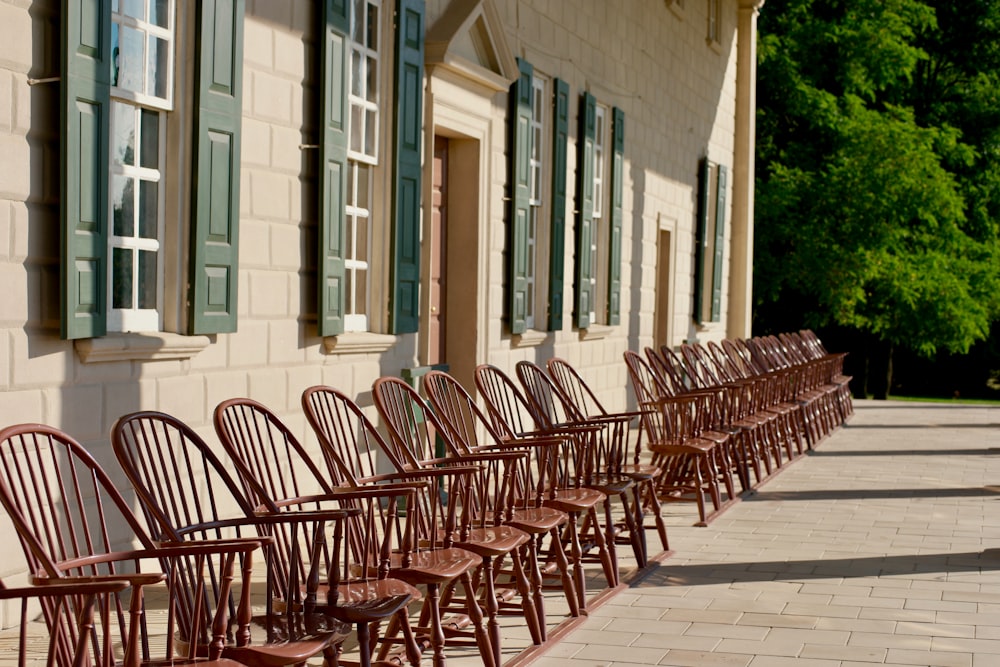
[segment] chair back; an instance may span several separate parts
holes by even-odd
[[[546,367],[550,376],[575,409],[577,419],[585,419],[589,417],[608,414],[608,412],[600,402],[591,388],[583,379],[576,369],[565,360],[560,358],[551,358],[546,363]]]
[[[378,494],[352,494],[336,486],[314,462],[314,458],[275,413],[259,402],[246,398],[233,398],[220,403],[214,411],[214,423],[221,442],[244,476],[249,493],[265,492],[259,504],[282,509],[290,519],[294,517],[288,511],[344,508],[352,513],[337,530],[332,550],[322,535],[323,523],[299,522],[279,533],[276,545],[281,561],[299,564],[295,579],[304,582],[311,573],[326,572],[330,585],[386,576],[389,570],[389,560],[396,521],[396,502],[380,504]],[[290,528],[296,528],[301,542],[314,545],[311,551],[295,550]],[[405,503],[413,491],[405,489],[391,497]],[[336,561],[341,538],[347,541],[341,562]],[[280,588],[274,592],[286,600],[292,591]]]
[[[331,478],[338,485],[355,487],[382,480],[386,476],[379,468],[379,457],[387,457],[392,470],[401,469],[403,465],[374,425],[356,403],[344,393],[330,386],[318,385],[306,389],[302,394],[301,403],[308,421],[319,442]]]

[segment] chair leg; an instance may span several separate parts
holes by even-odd
[[[570,611],[571,617],[579,617],[581,612],[581,605],[586,602],[581,603],[581,598],[578,594],[577,586],[574,582],[569,561],[562,541],[559,536],[559,529],[556,527],[551,530],[551,538],[550,555],[555,561]],[[539,617],[544,621],[545,616],[540,612]],[[539,542],[543,539],[540,535]]]
[[[461,575],[461,582],[465,591],[465,597],[468,614],[472,622],[474,632],[481,659],[483,660],[484,667],[499,667],[491,640],[483,626],[483,614],[475,594],[476,590],[470,572],[466,572]],[[442,667],[443,667],[443,654],[442,656]]]
[[[499,612],[499,606],[496,593],[493,560],[490,556],[484,556],[478,575],[485,586],[484,598],[488,632],[494,660],[494,665],[499,666],[501,662],[500,649],[501,638],[498,618]],[[478,582],[473,582],[473,591],[478,589]]]
[[[524,570],[524,560],[522,556],[522,549],[526,555],[531,549],[531,541],[511,553],[512,565],[517,589],[521,598],[521,608],[531,635],[533,644],[538,645],[544,641],[543,616],[538,616],[537,600],[534,596],[529,580]],[[495,653],[499,653],[499,639],[494,645]],[[498,665],[501,663],[498,654]]]
[[[666,526],[662,514],[661,502],[657,495],[655,479],[651,478],[643,482],[647,497],[646,502],[650,508],[653,514],[655,526],[661,543],[661,547],[663,551],[669,551],[669,546]]]
[[[601,523],[598,519],[596,508],[590,508],[588,514],[593,525],[593,533],[604,573],[609,587],[615,587],[618,583],[618,574],[614,535],[614,527],[611,514],[611,504],[610,497],[605,496],[604,503],[605,522],[606,526],[604,533],[601,529]],[[611,540],[607,539],[610,530]]]

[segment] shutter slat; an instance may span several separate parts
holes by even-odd
[[[346,66],[349,59],[348,35],[350,20],[350,3],[345,0],[324,0],[321,27],[321,71],[322,93],[320,101],[319,181],[317,295],[318,299],[317,326],[319,336],[337,335],[344,332],[345,298],[345,247],[346,243],[345,204],[348,166],[347,162],[348,132],[347,121],[349,114],[347,86],[348,78]]]
[[[195,70],[197,80],[195,86],[197,116],[194,123],[190,307],[188,329],[191,334],[233,333],[237,326],[237,286],[239,219],[244,0],[205,0],[199,7]]]
[[[111,35],[110,2],[106,0],[63,0],[62,11],[61,59],[63,73],[60,91],[60,210],[61,232],[60,265],[60,334],[63,339],[97,337],[105,334],[107,325],[107,247],[110,108],[110,41]]]
[[[419,326],[421,166],[422,102],[424,47],[424,0],[398,0],[395,25],[396,47],[394,103],[394,157],[392,187],[393,226],[390,279],[391,288],[390,331],[395,334],[418,332]]]

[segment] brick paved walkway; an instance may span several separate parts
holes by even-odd
[[[537,667],[572,665],[679,665],[757,667],[858,667],[876,664],[981,667],[1000,666],[1000,408],[861,401],[851,423],[705,528],[695,528],[679,512],[670,515],[671,558],[646,570],[636,582],[593,613],[589,619],[534,663]]]

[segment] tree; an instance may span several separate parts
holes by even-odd
[[[1000,4],[985,0],[942,0],[937,8],[916,0],[770,0],[761,14],[758,80],[758,168],[756,188],[755,328],[761,330],[834,327],[848,335],[856,357],[867,357],[887,389],[893,348],[904,347],[929,357],[939,352],[962,353],[990,334],[991,323],[1000,318],[1000,247],[997,224],[1000,200]]]

